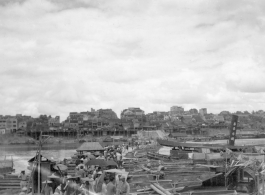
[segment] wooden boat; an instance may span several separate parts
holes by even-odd
[[[7,160],[7,155],[6,157],[5,155],[4,160],[0,160],[0,175],[3,175],[11,173],[15,170],[13,168],[14,166],[13,159],[11,155],[9,160],[8,158]]]
[[[181,188],[181,192],[187,190],[191,188],[200,187],[204,181],[206,181],[215,177],[217,177],[222,174],[216,174],[213,172],[191,172],[189,173],[180,173],[172,175],[166,174],[165,175],[163,179],[158,177],[157,178],[157,174],[150,174],[134,175],[130,175],[128,176],[132,178],[132,181],[130,183],[132,193],[133,192],[137,192],[137,190],[145,188],[145,189],[150,186],[150,183],[154,183],[154,182],[158,183],[162,186],[167,189],[172,189]]]
[[[154,152],[147,152],[147,157],[152,159],[163,160],[169,161],[172,160],[178,160],[179,158],[171,156],[161,154]]]

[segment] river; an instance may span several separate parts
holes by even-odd
[[[22,169],[28,172],[27,168],[28,164],[28,160],[36,155],[37,146],[13,145],[8,145],[6,146],[0,145],[0,159],[3,159],[5,155],[11,155],[14,161],[14,165],[15,173],[20,173]],[[42,153],[44,155],[55,160],[62,160],[65,158],[69,158],[76,152],[76,148],[81,144],[67,144],[63,145],[56,145],[58,146],[52,145],[44,146]],[[265,139],[239,139],[241,140],[236,140],[236,145],[264,145],[265,147]],[[226,140],[215,140],[217,141],[205,142],[196,142],[196,144],[203,144],[207,143],[218,144],[224,144],[228,141]],[[159,151],[160,155],[161,154],[169,155],[170,151],[171,148],[167,147],[162,147]],[[6,157],[9,158],[11,157]]]
[[[0,145],[0,160],[4,159],[6,155],[7,160],[13,158],[14,164],[15,173],[19,173],[23,170],[25,170],[27,174],[29,171],[27,168],[28,164],[28,160],[35,156],[37,150],[37,146],[27,145]],[[54,145],[44,146],[42,152],[41,152],[43,155],[55,160],[62,160],[65,158],[69,158],[76,152],[76,148],[80,145],[78,144],[70,144],[65,145]]]

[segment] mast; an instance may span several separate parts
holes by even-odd
[[[41,154],[42,140],[42,131],[41,131],[39,139],[39,146],[38,161],[38,194],[40,195],[41,193],[41,183],[40,179],[41,180],[40,176],[41,166]]]
[[[235,145],[236,133],[237,128],[238,120],[239,117],[236,115],[232,115],[230,130],[229,143],[229,145],[233,146]]]

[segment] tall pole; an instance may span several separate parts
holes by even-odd
[[[264,190],[264,174],[261,174],[262,180],[262,195],[265,195]]]
[[[256,185],[257,189],[257,195],[261,194],[259,193],[260,191],[259,178],[259,173],[257,171],[256,175],[257,181]]]
[[[42,131],[41,131],[39,139],[39,146],[38,161],[38,194],[40,195],[41,193],[41,183],[40,178],[41,164],[41,151],[42,137]]]
[[[225,150],[226,161],[225,162],[225,187],[227,187],[227,179],[226,175],[227,167],[227,154]]]

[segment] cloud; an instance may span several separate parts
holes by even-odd
[[[70,111],[83,111],[92,108],[112,108],[119,114],[124,108],[135,106],[143,108],[147,113],[156,110],[169,110],[170,105],[182,105],[185,109],[207,107],[210,112],[219,112],[223,110],[258,110],[265,106],[263,78],[265,73],[264,68],[264,2],[258,1],[254,4],[250,1],[230,1],[226,0],[214,1],[155,1],[91,0],[87,1],[81,0],[16,0],[0,2],[0,87],[1,91],[0,100],[1,114],[12,114],[21,113],[36,116],[40,114],[61,115],[64,119]]]

